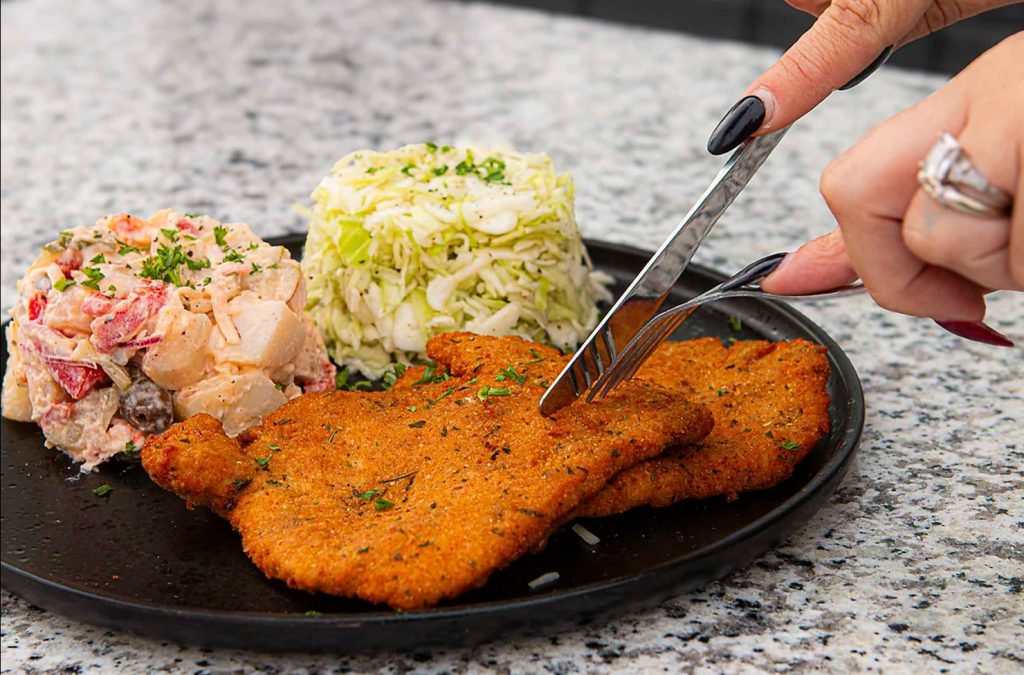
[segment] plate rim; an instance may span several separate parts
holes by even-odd
[[[97,604],[98,608],[157,618],[195,620],[209,626],[224,624],[283,628],[299,625],[311,628],[335,627],[339,622],[350,628],[387,625],[398,626],[471,618],[483,618],[503,613],[545,608],[594,594],[606,594],[670,572],[672,568],[689,565],[753,538],[809,500],[835,479],[841,479],[862,438],[866,415],[866,403],[861,381],[852,362],[835,339],[805,315],[782,301],[760,298],[755,301],[767,304],[827,348],[830,365],[841,378],[850,394],[846,404],[848,415],[845,433],[825,463],[800,488],[778,505],[732,533],[694,551],[665,560],[640,572],[536,595],[403,612],[384,609],[355,613],[324,613],[316,616],[294,613],[272,613],[221,609],[181,608],[141,601],[122,599],[61,583],[15,566],[1,559],[2,586],[22,598],[16,587],[63,595],[68,600]],[[592,248],[603,249],[602,253],[620,254],[648,259],[653,251],[623,243],[583,238],[589,256]],[[265,238],[268,243],[287,246],[302,245],[305,234],[291,233]],[[727,276],[705,265],[691,264],[687,269],[713,280],[724,280]]]

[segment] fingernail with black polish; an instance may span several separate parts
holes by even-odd
[[[841,91],[845,91],[856,86],[865,80],[886,62],[892,54],[894,50],[894,46],[889,46],[881,52],[875,60],[870,63],[867,67],[845,84],[838,89]]]
[[[937,324],[946,330],[962,338],[986,344],[1004,347],[1014,347],[1014,342],[1004,335],[980,321],[975,322],[965,321],[943,321],[935,320]]]
[[[735,104],[726,114],[712,133],[707,144],[708,152],[714,155],[720,155],[733,150],[760,128],[765,120],[766,110],[764,103],[757,96],[747,96]]]

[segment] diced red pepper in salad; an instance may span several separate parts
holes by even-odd
[[[167,283],[146,280],[134,289],[124,298],[116,303],[111,311],[93,320],[91,341],[99,352],[109,352],[132,338],[167,301]]]
[[[86,364],[70,363],[66,361],[44,357],[42,357],[47,369],[57,382],[73,399],[78,400],[82,399],[95,389],[108,383],[110,379],[101,368]]]
[[[28,302],[28,319],[31,321],[36,321],[44,314],[47,304],[47,297],[45,293],[41,292],[37,292]]]

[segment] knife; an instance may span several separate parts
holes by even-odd
[[[790,127],[785,128],[747,140],[731,155],[710,185],[584,342],[541,398],[539,405],[541,414],[550,415],[576,399],[591,387],[614,359],[619,350],[623,349],[646,322],[655,315],[711,229],[775,148]]]

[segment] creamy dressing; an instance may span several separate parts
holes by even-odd
[[[3,416],[39,424],[49,444],[64,451],[88,470],[120,452],[139,450],[146,435],[126,421],[138,396],[125,396],[134,382],[169,392],[176,419],[202,412],[218,417],[234,435],[303,390],[318,391],[333,386],[334,372],[316,328],[302,310],[307,295],[301,269],[284,248],[265,243],[245,224],[223,224],[209,217],[184,215],[165,209],[147,220],[121,214],[102,218],[92,226],[63,231],[59,239],[47,245],[18,284],[19,297],[7,333],[10,354],[3,386]]]

